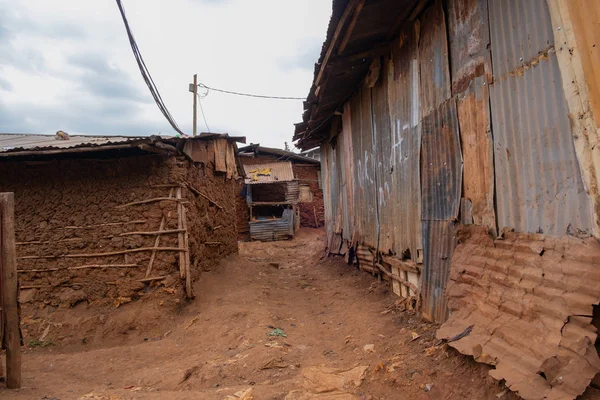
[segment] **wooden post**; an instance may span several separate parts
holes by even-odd
[[[21,358],[18,301],[17,260],[14,227],[14,193],[0,193],[0,212],[1,216],[0,231],[0,250],[1,254],[0,259],[0,271],[2,274],[2,291],[3,318],[5,326],[4,333],[4,339],[6,347],[6,386],[10,389],[16,389],[21,387]]]
[[[197,80],[197,74],[194,74],[193,81],[193,97],[194,95],[193,104],[193,136],[195,137],[197,134],[197,103],[198,99],[197,96],[198,89]]]

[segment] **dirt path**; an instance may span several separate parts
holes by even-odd
[[[240,255],[227,260],[214,270],[203,274],[195,289],[198,298],[190,305],[171,307],[160,297],[151,297],[119,308],[117,315],[107,319],[91,307],[81,306],[55,314],[55,318],[76,315],[69,334],[55,345],[27,351],[24,357],[23,390],[10,392],[0,388],[0,398],[25,399],[79,399],[90,393],[89,399],[224,399],[229,395],[251,388],[254,399],[282,400],[315,399],[495,399],[504,389],[487,376],[487,369],[444,347],[435,347],[434,326],[421,323],[412,315],[393,307],[398,298],[389,292],[388,285],[335,259],[318,260],[323,246],[321,231],[304,230],[294,241],[270,243],[242,243]],[[344,373],[332,374],[322,367],[344,370],[360,367]],[[508,392],[501,399],[515,398]],[[337,386],[345,392],[330,392]],[[413,332],[420,336],[413,341]],[[95,324],[82,322],[101,321]]]

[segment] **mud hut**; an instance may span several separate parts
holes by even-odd
[[[202,270],[218,263],[221,258],[237,251],[234,198],[237,191],[238,166],[236,160],[236,141],[244,139],[221,134],[203,134],[193,138],[135,137],[54,136],[2,134],[0,138],[0,192],[15,192],[16,233],[21,300],[70,307],[80,302],[129,302],[160,286],[188,298],[194,297],[192,285]]]
[[[600,368],[596,347],[598,322],[594,308],[600,301],[600,145],[600,88],[596,66],[600,59],[600,3],[563,0],[476,0],[396,1],[334,0],[332,16],[301,121],[296,127],[297,146],[307,150],[321,145],[328,250],[391,282],[396,293],[412,301],[424,317],[444,324],[437,335],[459,350],[496,367],[489,373],[526,399],[571,399],[582,393]]]
[[[238,232],[242,235],[249,235],[253,239],[266,240],[290,238],[299,227],[322,227],[324,218],[323,199],[320,183],[320,161],[288,151],[260,146],[259,144],[252,144],[239,149],[239,158],[246,175],[237,200],[238,208]]]

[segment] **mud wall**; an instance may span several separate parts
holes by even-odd
[[[179,276],[179,231],[160,235],[155,258],[149,277],[168,277],[162,280],[144,282],[153,250],[143,250],[154,247],[158,235],[152,232],[179,229],[177,191],[181,191],[181,201],[186,210],[192,278],[197,280],[203,268],[213,267],[221,258],[237,251],[234,195],[237,190],[233,180],[226,180],[223,174],[213,173],[213,163],[193,163],[182,157],[143,156],[107,157],[100,159],[59,159],[39,161],[13,161],[0,163],[0,191],[15,191],[16,209],[16,233],[20,284],[28,299],[54,305],[72,305],[80,301],[97,302],[127,302],[143,295],[161,282],[182,292]],[[218,207],[179,184],[186,181],[223,208]],[[170,197],[174,200],[153,201],[152,199]],[[144,204],[127,204],[150,199]]]
[[[300,216],[300,225],[303,227],[309,227],[316,228],[324,226],[324,210],[323,193],[319,186],[319,179],[320,169],[316,166],[309,166],[294,164],[293,162],[292,166],[294,173],[294,175],[299,181],[300,186],[307,185],[313,196],[313,202],[302,202],[299,204]]]

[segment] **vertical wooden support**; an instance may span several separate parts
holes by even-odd
[[[184,248],[184,243],[183,222],[183,206],[180,201],[177,202],[178,222],[178,229],[182,231],[178,233],[178,248]],[[186,277],[185,260],[185,251],[181,251],[179,255],[179,260],[180,278],[183,279]],[[176,198],[181,200],[182,196],[182,188],[177,186],[176,191]]]
[[[0,262],[0,271],[2,274],[2,290],[3,318],[5,326],[4,331],[4,341],[6,348],[6,386],[10,389],[21,388],[21,358],[18,301],[17,261],[14,228],[14,193],[0,193],[0,211],[1,215],[0,232],[1,253]]]
[[[156,255],[157,251],[154,249],[152,252],[150,260],[145,274],[145,278],[149,277],[152,270]],[[164,229],[166,222],[167,217],[163,215],[162,219],[161,220],[159,228],[159,232],[162,232]],[[161,237],[160,233],[159,233],[155,239],[154,248],[158,248],[160,243],[160,237]],[[173,194],[173,188],[171,188],[168,197],[171,198]]]
[[[192,285],[192,280],[190,266],[189,238],[187,228],[187,217],[185,205],[181,205],[182,215],[182,226],[185,230],[183,234],[184,234],[184,245],[183,247],[187,250],[184,257],[185,267],[185,283],[186,297],[190,299],[194,297]]]

